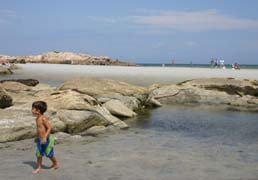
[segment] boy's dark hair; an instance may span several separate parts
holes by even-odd
[[[37,102],[33,102],[32,107],[33,108],[34,108],[40,111],[41,114],[45,114],[43,113],[46,112],[47,108],[47,103],[43,101],[35,101]]]

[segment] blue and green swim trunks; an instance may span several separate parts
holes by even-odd
[[[36,156],[39,157],[43,157],[44,155],[49,158],[52,158],[54,155],[54,139],[53,135],[49,135],[47,139],[47,142],[44,144],[42,144],[40,138],[37,138],[36,141],[37,150],[36,151]]]

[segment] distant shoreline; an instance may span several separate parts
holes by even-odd
[[[147,86],[154,84],[175,84],[187,80],[202,78],[210,78],[214,77],[223,78],[227,78],[248,79],[257,80],[258,74],[257,69],[249,69],[233,70],[228,68],[225,70],[221,69],[183,67],[173,66],[169,67],[153,66],[135,66],[131,67],[123,66],[112,66],[90,65],[77,65],[55,64],[35,64],[30,63],[26,64],[19,64],[20,69],[14,70],[14,74],[10,75],[6,75],[0,76],[0,80],[11,79],[34,78],[39,80],[40,82],[50,84],[54,86],[58,86],[67,80],[76,77],[88,77],[105,78],[122,81],[136,85]]]
[[[148,67],[181,67],[198,68],[211,68],[211,64],[168,64],[164,63],[166,64],[160,63],[136,63],[137,66]],[[241,64],[241,69],[258,69],[258,63],[257,65],[251,64]],[[225,65],[227,69],[231,69],[231,64],[225,64]],[[221,69],[219,68],[212,68],[213,69]]]

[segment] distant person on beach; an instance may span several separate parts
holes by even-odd
[[[235,70],[240,70],[240,64],[236,63],[234,63],[233,68]]]
[[[225,69],[226,69],[225,62],[222,58],[220,61],[220,68]]]
[[[215,64],[215,62],[213,58],[212,58],[210,62],[211,66],[211,68],[214,68]]]
[[[223,68],[224,66],[224,60],[222,59],[218,62],[220,62],[220,68]]]
[[[216,59],[215,58],[214,67],[216,67],[217,68],[219,64],[219,61]]]
[[[50,134],[51,130],[51,126],[48,120],[48,118],[43,115],[46,111],[47,110],[47,106],[46,102],[42,101],[37,101],[32,104],[32,114],[37,117],[36,120],[37,133],[37,137],[35,138],[36,148],[37,148],[36,152],[37,162],[37,166],[35,170],[31,173],[35,174],[39,173],[41,169],[42,165],[42,158],[44,155],[49,158],[52,162],[53,163],[51,167],[49,168],[53,169],[57,169],[58,167],[58,163],[55,157],[54,156],[54,148],[53,150],[54,144],[54,137]]]

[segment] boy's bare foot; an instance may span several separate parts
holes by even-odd
[[[32,174],[36,174],[40,172],[41,168],[38,168],[33,171],[32,170]]]
[[[59,168],[59,164],[57,163],[55,164],[53,164],[50,168],[51,170],[55,170]]]

